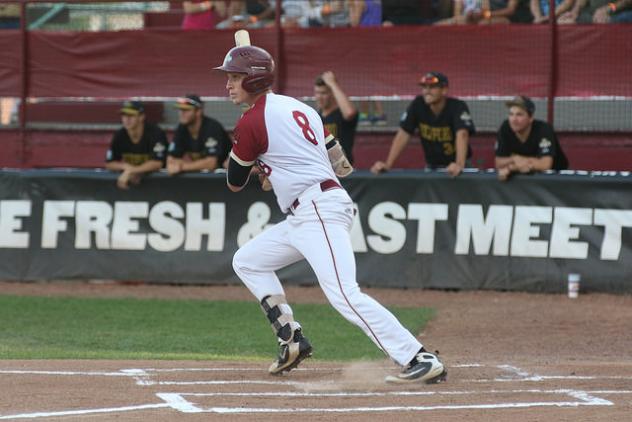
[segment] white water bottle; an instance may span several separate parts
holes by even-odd
[[[579,293],[580,284],[581,278],[580,274],[575,273],[572,273],[568,274],[568,297],[574,299],[578,297]]]

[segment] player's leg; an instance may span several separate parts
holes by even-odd
[[[429,382],[436,382],[444,371],[443,366],[434,355],[427,353],[419,342],[397,319],[393,314],[372,298],[361,291],[356,281],[356,273],[355,260],[349,235],[352,218],[346,214],[338,201],[315,201],[311,206],[315,215],[314,223],[301,224],[301,229],[292,232],[292,242],[303,254],[314,270],[321,286],[331,304],[348,320],[362,329],[377,346],[396,362],[405,368],[396,379],[407,381],[411,380]]]
[[[241,247],[235,254],[233,260],[233,267],[236,273],[246,286],[258,300],[279,342],[279,355],[269,368],[270,374],[278,374],[296,367],[300,361],[311,355],[312,348],[308,340],[303,336],[300,324],[294,320],[292,309],[287,302],[283,288],[275,272],[276,271],[303,258],[296,248],[290,245],[288,238],[289,226],[284,221],[261,233]]]
[[[250,240],[237,250],[233,258],[233,267],[236,273],[246,286],[260,302],[264,297],[272,295],[285,295],[284,290],[275,272],[284,267],[298,261],[303,258],[299,251],[290,244],[289,240],[287,220],[269,228]]]

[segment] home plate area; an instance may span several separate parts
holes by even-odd
[[[303,419],[310,420],[309,415],[355,415],[362,421],[362,414],[395,413],[403,417],[430,413],[455,417],[466,415],[473,421],[491,420],[495,412],[521,410],[538,420],[563,420],[565,413],[569,416],[585,415],[586,419],[615,421],[632,411],[632,364],[621,364],[604,374],[604,364],[558,365],[541,367],[536,371],[510,364],[461,364],[449,366],[448,382],[436,385],[414,384],[390,385],[383,382],[384,375],[393,374],[394,367],[381,362],[369,362],[327,366],[311,362],[285,376],[271,377],[262,369],[265,365],[249,363],[244,368],[225,363],[217,367],[160,367],[91,371],[5,369],[6,365],[0,365],[0,377],[10,376],[18,383],[20,375],[50,380],[55,376],[65,385],[73,378],[95,377],[102,379],[109,377],[111,382],[128,380],[130,395],[138,398],[135,404],[123,403],[119,406],[98,407],[88,401],[59,409],[62,400],[55,401],[57,409],[45,406],[27,411],[12,412],[2,405],[0,420],[39,418],[71,419],[81,415],[109,415],[120,420],[132,420],[132,414],[151,410],[154,420],[168,420],[177,412],[184,414],[204,413],[245,415],[278,414],[302,414]],[[166,366],[175,362],[161,362]]]
[[[172,408],[187,413],[211,412],[240,414],[257,413],[363,413],[386,412],[418,412],[438,410],[495,409],[547,407],[614,406],[614,402],[605,396],[632,394],[632,390],[621,389],[590,391],[574,388],[572,381],[608,380],[612,383],[630,385],[632,374],[625,376],[600,377],[596,375],[556,375],[546,376],[528,372],[511,365],[496,365],[466,364],[451,367],[451,376],[447,384],[433,386],[413,384],[396,386],[381,383],[382,376],[389,368],[364,363],[343,368],[322,368],[315,370],[297,370],[289,377],[266,379],[254,378],[238,380],[180,381],[161,381],[154,376],[149,383],[176,386],[192,385],[213,387],[211,391],[193,393],[189,392],[162,392],[156,394]],[[238,392],[230,386],[242,385]],[[548,382],[557,387],[544,386]],[[566,381],[567,387],[559,386]]]

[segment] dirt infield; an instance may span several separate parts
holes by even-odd
[[[449,370],[448,383],[431,386],[389,386],[382,383],[383,375],[397,371],[387,360],[378,362],[332,363],[308,360],[299,369],[284,377],[268,377],[265,363],[150,361],[0,361],[0,420],[91,421],[153,421],[266,420],[299,416],[301,421],[344,420],[354,421],[381,420],[395,416],[398,420],[467,421],[632,421],[632,296],[582,295],[574,301],[564,296],[487,292],[447,292],[408,290],[364,289],[384,304],[435,307],[437,316],[419,337],[429,349],[438,349]],[[0,292],[6,294],[65,296],[194,298],[251,300],[244,287],[183,287],[73,283],[26,284],[0,283]],[[287,288],[289,302],[326,302],[319,288]]]

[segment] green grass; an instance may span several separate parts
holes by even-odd
[[[0,359],[90,359],[245,360],[270,359],[277,351],[276,340],[257,302],[230,302],[224,301],[129,299],[26,297],[0,295]],[[292,307],[296,318],[302,324],[315,349],[314,358],[324,360],[355,360],[385,357],[362,331],[345,320],[329,305],[297,304]],[[389,308],[411,332],[417,334],[432,316],[432,310],[424,308]]]

